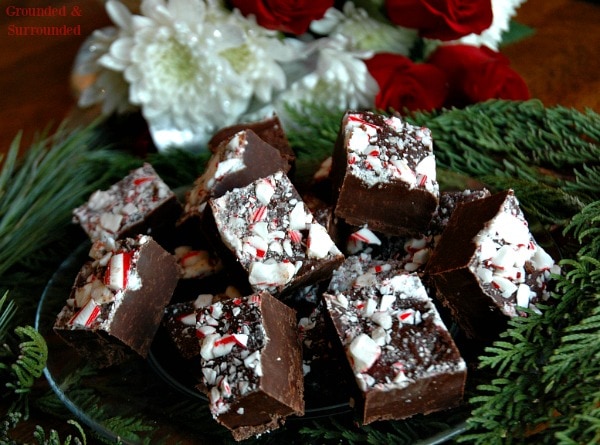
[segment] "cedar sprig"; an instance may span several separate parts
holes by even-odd
[[[45,431],[40,425],[36,426],[33,435],[39,445],[87,445],[87,440],[85,432],[82,426],[76,421],[70,419],[67,423],[75,427],[79,436],[68,435],[63,441],[56,430],[50,430],[47,436]]]

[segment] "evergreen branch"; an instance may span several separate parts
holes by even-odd
[[[0,369],[5,375],[3,379],[7,382],[3,385],[16,396],[15,399],[9,408],[9,412],[15,410],[20,410],[27,419],[29,411],[28,395],[32,388],[35,382],[42,374],[47,361],[48,352],[47,345],[42,335],[30,326],[18,326],[15,330],[16,337],[18,342],[18,353],[13,353],[9,345],[5,344],[5,349],[11,353],[16,359],[11,365],[0,361]]]
[[[565,233],[572,232],[582,247],[580,254],[584,255],[588,255],[594,258],[600,258],[600,200],[599,200],[585,207],[580,213],[574,216],[569,224],[565,229]],[[600,183],[600,178],[599,176],[596,188]]]
[[[11,322],[16,312],[16,306],[12,300],[8,302],[8,290],[0,299],[0,344],[3,344],[6,340]]]
[[[151,443],[149,438],[142,438],[138,433],[153,431],[155,427],[152,422],[150,422],[135,418],[120,416],[115,416],[104,420],[104,424],[106,428],[114,433],[120,438],[138,443],[147,444]]]
[[[74,445],[86,445],[87,442],[85,433],[81,425],[77,422],[73,420],[69,420],[68,423],[74,426],[81,437],[69,435],[62,442],[57,431],[55,430],[51,430],[48,437],[46,437],[46,433],[41,426],[36,426],[34,433],[34,437],[40,445],[70,445],[72,441]]]
[[[88,190],[85,186],[86,181],[97,182],[98,172],[85,155],[95,138],[93,128],[67,134],[61,126],[55,137],[42,139],[31,146],[17,164],[15,158],[19,148],[18,137],[10,147],[9,156],[5,159],[0,172],[0,182],[3,186],[0,202],[0,276],[16,264],[23,262],[41,247],[48,245],[59,237],[62,231],[52,230],[64,226],[70,219],[70,210],[77,205]],[[91,158],[99,158],[97,153]]]

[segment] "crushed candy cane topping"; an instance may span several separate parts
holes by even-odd
[[[203,174],[195,180],[193,187],[186,195],[186,202],[184,208],[185,212],[189,214],[200,213],[203,211],[209,198],[213,195],[214,187],[227,175],[241,170],[247,167],[244,162],[244,155],[246,151],[247,141],[244,136],[244,132],[239,132],[232,137],[222,148],[210,158]]]
[[[79,223],[93,241],[98,240],[107,241],[112,238],[118,238],[121,232],[140,222],[150,213],[170,199],[174,199],[174,194],[156,173],[150,164],[145,163],[142,167],[132,171],[124,178],[106,190],[97,190],[90,197],[87,203],[73,210],[73,221]]]
[[[324,227],[317,223],[311,212],[302,200],[287,176],[281,171],[256,181],[245,187],[235,189],[218,198],[210,200],[211,206],[221,237],[226,245],[233,251],[244,268],[248,271],[250,283],[255,290],[266,290],[276,293],[290,284],[303,266],[310,267],[311,262],[324,260],[342,255]]]
[[[208,389],[211,413],[215,416],[229,411],[232,401],[257,390],[262,373],[261,354],[268,341],[263,324],[260,302],[261,298],[260,293],[255,295],[214,302],[198,310],[196,327],[200,343],[203,382]],[[243,317],[237,315],[243,312]]]
[[[439,186],[436,179],[436,165],[430,129],[415,126],[403,121],[397,116],[384,117],[378,114],[367,112],[350,112],[345,115],[343,124],[348,167],[351,172],[369,187],[375,186],[393,181],[402,181],[410,188],[421,188],[439,196]]]
[[[146,236],[139,236],[135,239],[128,238],[117,242],[109,242],[97,241],[92,245],[89,255],[93,260],[84,265],[81,270],[72,293],[72,298],[67,300],[67,305],[63,311],[70,311],[72,315],[66,325],[72,329],[81,328],[97,329],[107,327],[112,320],[112,316],[120,304],[126,291],[137,290],[142,287],[142,281],[137,272],[136,267],[140,246],[146,243],[150,238]]]
[[[497,215],[478,233],[473,241],[477,247],[469,267],[475,273],[483,287],[495,296],[503,313],[512,317],[518,315],[517,307],[536,309],[535,304],[541,300],[547,300],[549,296],[548,283],[552,274],[560,274],[560,268],[546,251],[535,241],[515,194],[509,193]]]
[[[438,373],[453,372],[463,372],[466,364],[460,357],[446,328],[418,276],[404,271],[400,262],[386,262],[373,260],[369,254],[364,253],[347,258],[342,267],[335,271],[324,299],[342,342],[360,388],[364,391],[372,389],[387,390],[406,387],[420,378]]]

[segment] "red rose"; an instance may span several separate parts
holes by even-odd
[[[458,44],[454,45],[442,45],[429,57],[428,62],[440,68],[446,74],[449,84],[449,93],[446,105],[460,107],[466,105],[491,99],[526,100],[530,98],[529,90],[522,77],[509,66],[509,60],[505,56],[486,47],[478,47],[471,45]]]
[[[443,40],[453,40],[472,33],[478,34],[490,27],[493,19],[491,0],[386,0],[385,6],[388,17],[393,23],[405,27],[417,29],[422,37]]]
[[[268,29],[281,31],[287,33],[298,35],[305,33],[308,29],[310,24],[313,20],[321,19],[324,15],[327,9],[333,6],[335,0],[321,0],[317,1],[309,0],[298,0],[294,1],[284,0],[232,0],[231,4],[240,10],[244,16],[252,15],[256,16],[258,24]]]
[[[431,110],[443,106],[447,93],[447,84],[445,74],[435,66],[422,63],[415,63],[407,57],[398,54],[380,53],[365,61],[370,73],[376,80],[380,88],[375,100],[376,107],[384,110],[393,109],[400,112],[405,108],[412,111],[421,110]]]

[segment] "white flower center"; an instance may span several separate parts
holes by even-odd
[[[168,40],[163,42],[157,49],[155,61],[157,68],[157,74],[162,75],[164,81],[170,83],[186,83],[192,81],[198,74],[197,64],[195,63],[195,59],[189,47],[185,46],[174,38],[172,37]]]
[[[219,55],[229,62],[234,71],[239,74],[243,73],[252,60],[252,53],[247,45],[244,45],[233,48],[231,48],[221,52]]]

